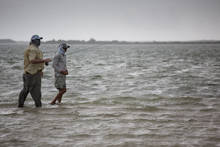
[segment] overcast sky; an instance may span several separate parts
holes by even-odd
[[[220,40],[220,0],[0,0],[0,38],[9,38],[22,41],[28,41],[33,34],[38,34],[44,38],[44,40],[59,39],[87,40],[91,38],[94,38],[98,40],[116,40],[139,41],[150,41],[155,40],[159,41],[182,40],[212,40],[210,39]]]

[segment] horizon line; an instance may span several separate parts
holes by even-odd
[[[120,42],[141,42],[139,43],[146,42],[214,42],[212,41],[216,42],[220,41],[220,39],[203,39],[187,40],[144,40],[146,41],[142,40],[131,40],[133,41],[129,40],[131,41],[125,40],[119,40],[115,39],[111,40],[97,40],[93,38],[88,39],[90,40],[76,39],[56,39],[44,40],[41,42],[56,41],[54,42],[63,41],[80,41],[84,42],[82,41],[88,42],[93,39],[94,39],[95,42],[111,42],[115,41]],[[9,40],[17,42],[29,42],[31,41],[18,40],[7,38],[0,38],[0,40]]]

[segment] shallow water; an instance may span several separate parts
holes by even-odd
[[[63,98],[63,104],[52,106],[48,104],[53,98],[57,92],[54,86],[54,75],[51,64],[45,68],[44,77],[42,80],[42,96],[43,107],[39,109],[34,107],[33,101],[29,95],[26,101],[24,108],[17,108],[17,101],[19,92],[22,88],[23,58],[23,52],[28,44],[0,44],[0,80],[1,84],[0,91],[0,146],[23,146],[27,147],[34,146],[89,146],[100,147],[107,146],[112,147],[117,146],[128,147],[144,146],[153,147],[194,147],[209,146],[211,147],[220,146],[220,44],[172,44],[126,45],[72,45],[67,54],[69,74],[67,77],[67,92]],[[53,57],[56,51],[57,45],[44,44],[41,46],[45,57]]]

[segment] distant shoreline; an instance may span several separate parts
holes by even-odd
[[[83,40],[56,40],[42,41],[42,44],[60,44],[58,43],[65,42],[71,44],[220,44],[220,40],[204,40],[186,41],[120,41],[116,40],[110,41],[96,41],[95,39],[91,39],[87,41]],[[30,43],[27,41],[17,41],[10,39],[0,39],[0,43]]]

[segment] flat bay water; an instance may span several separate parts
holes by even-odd
[[[45,147],[60,146],[89,146],[100,147],[107,146],[112,147],[116,146],[133,147],[139,146],[156,147],[194,147],[209,146],[211,147],[220,146],[220,44],[152,44],[102,45],[98,44],[84,45],[72,45],[67,54],[67,63],[69,74],[67,77],[67,92],[64,96],[62,105],[48,105],[57,93],[57,91],[54,86],[54,73],[51,63],[44,69],[44,76],[42,80],[42,97],[43,107],[39,109],[35,108],[30,94],[26,101],[24,108],[17,108],[18,95],[23,85],[22,79],[23,67],[23,53],[28,44],[14,43],[12,44],[0,44],[0,81],[1,85],[0,90],[0,146],[20,146],[24,147],[37,146]],[[44,53],[44,57],[53,57],[57,50],[57,44],[42,44],[41,48]]]

